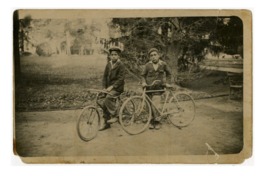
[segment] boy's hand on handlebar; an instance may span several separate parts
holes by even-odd
[[[113,88],[113,86],[109,86],[106,90],[108,92],[110,92]]]
[[[167,83],[165,85],[166,88],[172,88],[173,86]]]
[[[146,83],[142,83],[142,87],[144,88],[148,85]]]

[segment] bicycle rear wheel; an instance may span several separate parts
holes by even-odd
[[[84,141],[89,141],[96,137],[97,133],[99,129],[100,121],[100,116],[98,111],[97,108],[96,108],[92,106],[88,106],[84,108],[80,114],[77,123],[77,132],[79,137]]]
[[[183,93],[179,93],[170,99],[170,100],[168,104],[168,112],[170,112],[170,114],[168,115],[170,122],[174,125],[178,127],[183,127],[187,126],[194,120],[195,116],[196,109],[195,107],[195,103],[193,99],[190,95]]]
[[[119,120],[122,127],[127,133],[134,135],[134,134],[138,134],[144,131],[149,125],[151,118],[151,109],[150,104],[145,100],[144,102],[142,97],[140,96],[135,96],[128,98],[122,105],[120,109],[119,116]]]

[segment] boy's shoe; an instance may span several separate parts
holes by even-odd
[[[107,123],[111,123],[109,124],[114,123],[118,121],[118,118],[117,117],[113,117],[115,118],[111,118],[110,120],[107,120]]]
[[[156,122],[155,127],[156,130],[159,130],[161,128],[161,124],[158,122]]]
[[[109,125],[111,124],[105,123],[100,127],[99,131],[102,131],[112,127]]]
[[[150,123],[149,125],[149,129],[154,129],[155,128],[154,124]]]

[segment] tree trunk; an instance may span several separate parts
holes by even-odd
[[[84,46],[82,45],[79,50],[79,55],[84,55]]]
[[[57,54],[60,55],[61,55],[62,51],[61,50],[60,42],[58,45],[57,43]]]
[[[169,61],[167,61],[171,69],[172,73],[172,81],[176,81],[177,80],[178,68],[178,57],[181,52],[181,48],[179,43],[175,42],[172,42],[167,48],[167,55],[169,59]]]
[[[61,51],[62,53],[61,48],[61,40],[57,39],[55,39],[56,45],[56,53],[59,55],[61,55]]]
[[[71,51],[70,40],[70,35],[69,31],[66,31],[66,53],[67,55],[71,55]]]
[[[22,28],[21,33],[20,39],[21,41],[19,45],[21,45],[19,47],[19,51],[22,53],[24,53],[24,47],[25,39],[24,41],[25,34],[23,29]]]

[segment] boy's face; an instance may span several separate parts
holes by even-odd
[[[159,55],[156,51],[152,51],[154,52],[151,52],[149,56],[150,56],[150,60],[155,64],[158,63],[160,55],[159,57]]]
[[[119,55],[117,51],[111,51],[110,56],[111,61],[114,63],[119,59]]]

